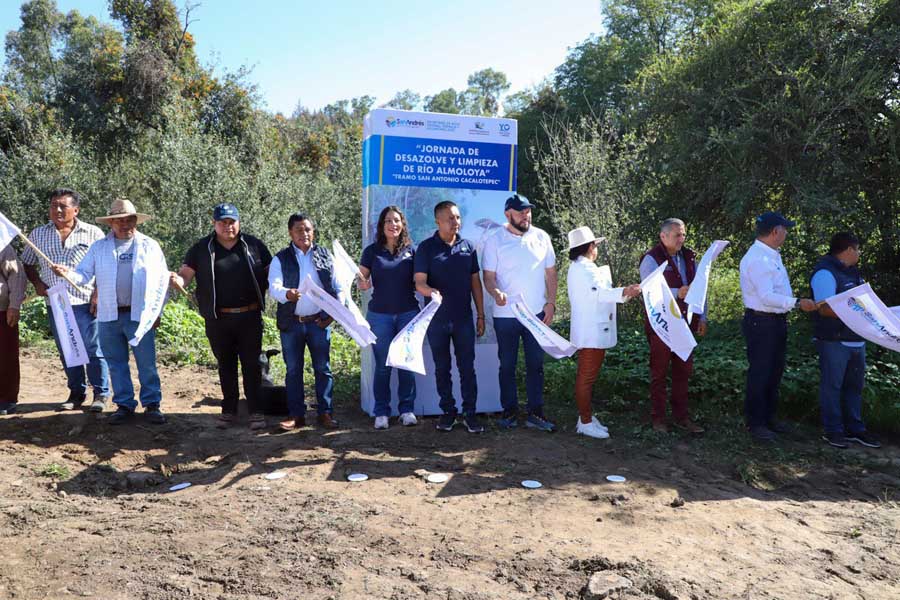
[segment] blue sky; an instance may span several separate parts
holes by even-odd
[[[197,21],[189,27],[197,42],[197,57],[220,74],[246,65],[253,68],[250,79],[257,84],[267,109],[290,114],[299,101],[308,108],[318,109],[333,101],[368,94],[385,103],[397,91],[409,88],[425,96],[449,87],[465,89],[467,75],[489,66],[504,72],[512,83],[511,92],[530,87],[545,78],[564,60],[567,50],[601,29],[600,0],[567,0],[557,4],[536,0],[375,1],[347,0],[316,1],[298,0],[204,0],[191,16]],[[56,0],[60,11],[74,10],[110,21],[106,0]],[[0,28],[4,32],[19,28],[19,0],[1,0],[0,5]]]

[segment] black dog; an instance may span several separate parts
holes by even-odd
[[[283,416],[288,414],[287,400],[285,387],[280,385],[275,385],[269,372],[270,368],[269,359],[273,356],[277,355],[281,352],[276,349],[269,349],[260,354],[259,358],[259,362],[262,378],[259,393],[259,397],[263,413],[267,415],[279,416]]]

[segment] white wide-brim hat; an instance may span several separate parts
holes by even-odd
[[[598,243],[606,238],[595,236],[589,227],[585,226],[582,226],[568,232],[569,250],[573,249],[592,242]]]
[[[105,224],[109,224],[112,219],[134,216],[137,217],[137,224],[141,224],[151,219],[150,215],[143,213],[138,213],[132,202],[126,199],[115,199],[112,203],[108,211],[106,216],[97,217],[95,221]]]

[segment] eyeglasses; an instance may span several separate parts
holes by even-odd
[[[52,209],[65,210],[76,208],[75,205],[70,205],[57,203],[55,202],[51,202],[50,204],[50,208]]]

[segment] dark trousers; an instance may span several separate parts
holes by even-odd
[[[651,379],[650,384],[651,416],[653,423],[664,423],[666,419],[666,405],[669,394],[667,379],[671,368],[671,403],[672,417],[675,422],[681,422],[688,418],[688,395],[689,381],[693,368],[693,353],[686,362],[675,354],[664,341],[659,338],[645,322],[645,331],[647,335],[650,347],[650,369]]]
[[[543,416],[543,393],[544,375],[543,371],[544,351],[526,327],[515,317],[495,317],[493,321],[498,345],[500,399],[503,410],[507,415],[518,412],[518,400],[516,376],[516,369],[518,358],[519,342],[521,338],[524,349],[526,377],[527,414]],[[544,319],[544,311],[536,314],[538,319]]]
[[[17,402],[20,383],[19,350],[19,326],[11,327],[7,324],[7,311],[0,311],[0,374],[0,404],[13,404]]]
[[[458,411],[452,390],[450,346],[452,342],[459,374],[463,414],[472,414],[476,413],[477,395],[477,385],[474,367],[475,351],[475,327],[470,317],[454,321],[434,319],[429,326],[427,335],[435,366],[435,381],[440,400],[439,405],[444,414],[456,415]]]
[[[331,326],[322,328],[314,322],[304,323],[294,320],[288,330],[280,333],[283,355],[286,365],[286,374],[285,383],[289,415],[295,417],[306,415],[305,393],[303,377],[305,348],[309,348],[314,375],[317,401],[317,414],[321,415],[333,413],[333,393],[334,381],[330,366],[330,350]]]
[[[849,347],[838,341],[819,341],[817,345],[821,377],[819,395],[822,420],[825,432],[855,435],[866,431],[866,427],[861,417],[862,396],[865,380],[866,365],[865,346]]]
[[[259,360],[262,344],[263,323],[260,311],[251,311],[246,313],[232,314],[220,314],[217,319],[206,319],[206,333],[212,350],[218,362],[218,371],[223,397],[222,412],[226,414],[237,414],[239,396],[238,379],[238,359],[241,364],[244,393],[248,403],[248,412],[251,414],[263,412],[259,402],[259,389],[261,382],[261,374]]]
[[[747,346],[748,366],[745,402],[745,419],[748,427],[768,426],[776,417],[780,384],[785,366],[786,352],[787,320],[780,316],[763,316],[750,313],[745,313],[742,323],[742,330]]]

